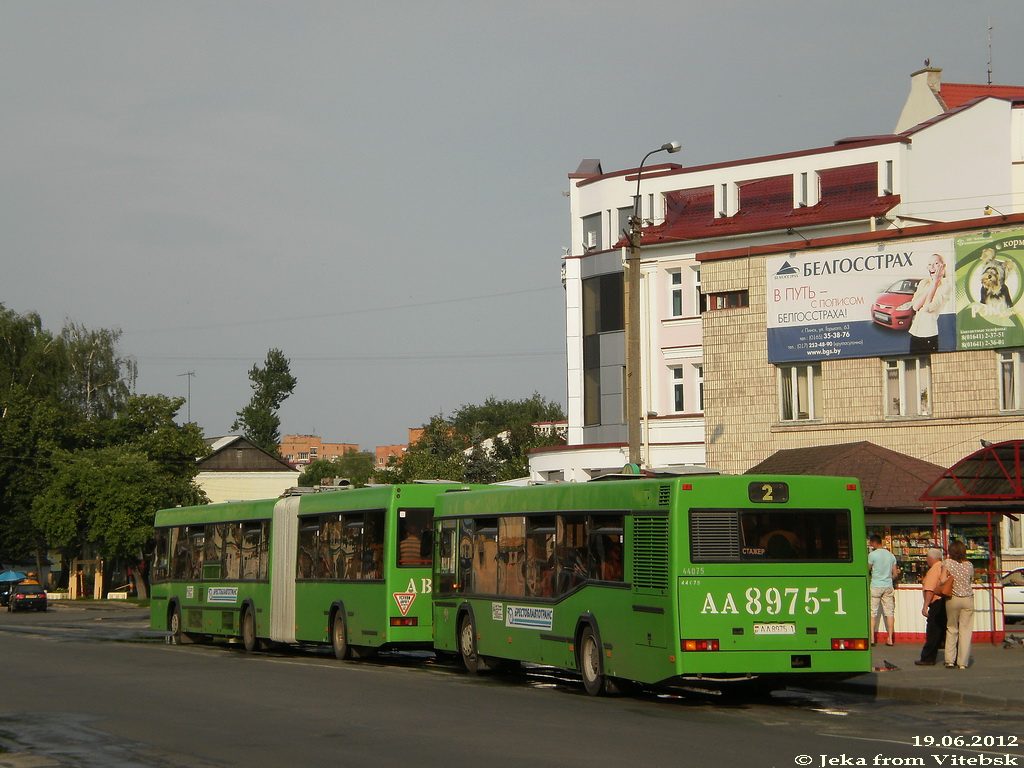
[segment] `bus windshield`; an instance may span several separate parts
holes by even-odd
[[[851,562],[851,526],[849,510],[767,510],[760,508],[732,510],[691,510],[692,562]]]

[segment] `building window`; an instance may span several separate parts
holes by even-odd
[[[693,270],[694,280],[694,295],[695,303],[694,305],[699,313],[703,312],[705,307],[704,298],[701,294],[701,284],[700,269],[698,268]]]
[[[316,457],[318,454],[318,447],[316,446],[311,446],[309,449],[309,455],[312,457]]]
[[[778,380],[780,412],[780,421],[796,421],[821,419],[822,399],[822,377],[820,363],[778,366]]]
[[[616,213],[617,217],[617,225],[618,229],[616,234],[628,237],[631,229],[631,220],[634,210],[632,205],[628,207],[618,208]],[[613,241],[617,239],[613,237]]]
[[[582,281],[583,293],[583,310],[584,336],[594,334],[624,330],[625,324],[624,301],[624,272],[618,272],[585,279]]]
[[[749,295],[747,290],[710,293],[705,296],[706,302],[705,310],[711,311],[734,308],[741,308],[749,306]]]
[[[625,326],[623,273],[619,272],[584,279],[582,286],[584,397],[584,424],[588,426],[606,422],[613,415],[601,413],[602,387],[601,333],[622,332]]]
[[[583,241],[582,244],[583,252],[586,253],[601,249],[601,225],[602,213],[596,213],[582,218]]]
[[[308,461],[310,455],[306,452],[300,452],[298,455],[298,460],[301,461]]]
[[[704,409],[704,390],[703,369],[703,365],[695,365],[695,380],[697,397],[698,409],[702,413]]]
[[[669,270],[670,285],[671,317],[679,317],[683,315],[683,302],[682,271],[679,269]]]
[[[1022,371],[1022,351],[1018,349],[998,351],[999,361],[1000,410],[1006,411],[1017,410],[1024,410],[1024,403],[1022,403],[1021,381]]]
[[[672,378],[673,411],[677,413],[684,412],[685,399],[684,395],[685,387],[683,366],[675,366],[670,369]]]
[[[884,361],[885,371],[885,415],[891,417],[922,416],[930,416],[932,412],[930,369],[929,357],[912,357]]]

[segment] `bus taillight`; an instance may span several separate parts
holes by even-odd
[[[390,617],[390,626],[395,627],[403,627],[418,626],[418,617]]]
[[[869,641],[865,638],[832,638],[831,645],[832,650],[867,650]]]
[[[719,641],[716,639],[681,639],[680,646],[681,651],[719,651]]]

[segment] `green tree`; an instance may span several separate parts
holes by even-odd
[[[43,327],[39,315],[34,313],[19,314],[0,304],[0,512],[0,560],[26,560],[34,551],[38,567],[44,555],[45,541],[33,524],[30,509],[33,497],[44,487],[51,470],[49,458],[55,449],[74,447],[77,436],[77,427],[83,417],[67,396],[71,391],[71,373],[66,344]]]
[[[440,415],[434,417],[424,427],[423,437],[400,458],[391,462],[387,468],[376,471],[374,476],[377,481],[397,483],[420,479],[445,479],[475,483],[490,483],[523,477],[528,474],[528,453],[532,448],[563,444],[564,440],[554,428],[536,428],[538,424],[563,421],[565,417],[562,407],[535,393],[529,398],[518,400],[499,400],[490,396],[482,405],[463,405],[447,419]]]
[[[528,426],[539,423],[560,421],[565,419],[564,411],[559,404],[547,400],[538,393],[534,393],[530,398],[515,400],[500,400],[489,396],[482,405],[464,405],[455,411],[451,418],[452,426],[455,432],[474,444],[490,438],[496,437],[503,432],[522,426]]]
[[[136,564],[146,561],[156,509],[205,503],[206,497],[193,481],[198,472],[196,461],[209,451],[196,424],[178,425],[173,419],[184,403],[184,398],[138,395],[130,397],[117,417],[93,424],[89,432],[94,447],[70,451],[58,448],[52,455],[53,470],[45,486],[31,502],[32,523],[50,545],[60,549],[65,565],[80,555],[87,544],[106,559],[125,558]],[[140,568],[133,568],[140,596],[147,591]]]
[[[463,451],[467,446],[463,439],[456,436],[450,423],[438,414],[425,424],[423,435],[416,443],[412,444],[399,461],[393,461],[387,469],[377,470],[374,475],[378,482],[389,483],[407,483],[415,480],[432,479],[444,479],[459,482],[464,480],[467,458]]]
[[[473,446],[467,465],[466,482],[491,483],[521,478],[529,474],[528,452],[534,448],[565,443],[556,430],[540,428],[534,425],[563,421],[566,417],[560,405],[545,399],[537,392],[529,398],[518,400],[499,400],[490,396],[482,405],[464,405],[453,414],[451,421],[456,434]]]
[[[58,336],[45,329],[37,313],[19,314],[0,304],[0,559],[25,559],[35,552],[38,566],[51,544],[65,552],[65,568],[87,542],[107,557],[140,557],[152,532],[152,516],[158,507],[198,503],[205,498],[193,481],[197,473],[196,459],[208,450],[196,425],[178,426],[173,420],[184,399],[133,395],[136,369],[134,361],[118,353],[119,330],[92,330],[68,321]]]
[[[87,420],[112,418],[134,390],[138,366],[132,358],[121,356],[116,349],[121,335],[121,330],[100,329],[93,330],[69,321],[62,331],[60,338],[66,360],[68,375],[64,393],[65,399],[76,407]]]
[[[374,457],[371,453],[359,452],[350,452],[335,460],[323,459],[318,459],[308,464],[298,481],[299,485],[308,487],[322,485],[323,478],[346,478],[356,487],[366,485],[374,471]]]
[[[268,352],[263,368],[255,364],[249,372],[249,377],[252,382],[253,394],[249,404],[237,413],[237,417],[231,428],[234,431],[239,430],[254,444],[275,456],[279,456],[280,432],[280,419],[277,412],[284,400],[294,391],[297,381],[290,373],[290,362],[278,348],[271,348]]]

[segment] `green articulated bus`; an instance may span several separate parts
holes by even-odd
[[[435,519],[434,602],[435,649],[460,655],[467,669],[475,671],[504,662],[528,662],[579,671],[588,694],[612,693],[626,685],[669,686],[755,681],[768,688],[796,675],[851,675],[870,671],[869,596],[862,500],[857,480],[826,477],[731,476],[699,474],[660,479],[625,479],[453,494],[440,499]]]
[[[429,483],[333,491],[257,501],[234,502],[163,510],[156,514],[156,548],[152,578],[151,625],[184,643],[206,638],[239,639],[249,651],[270,643],[330,644],[339,659],[387,648],[432,647],[431,571],[432,520],[437,499],[454,490],[475,488],[453,484]]]

